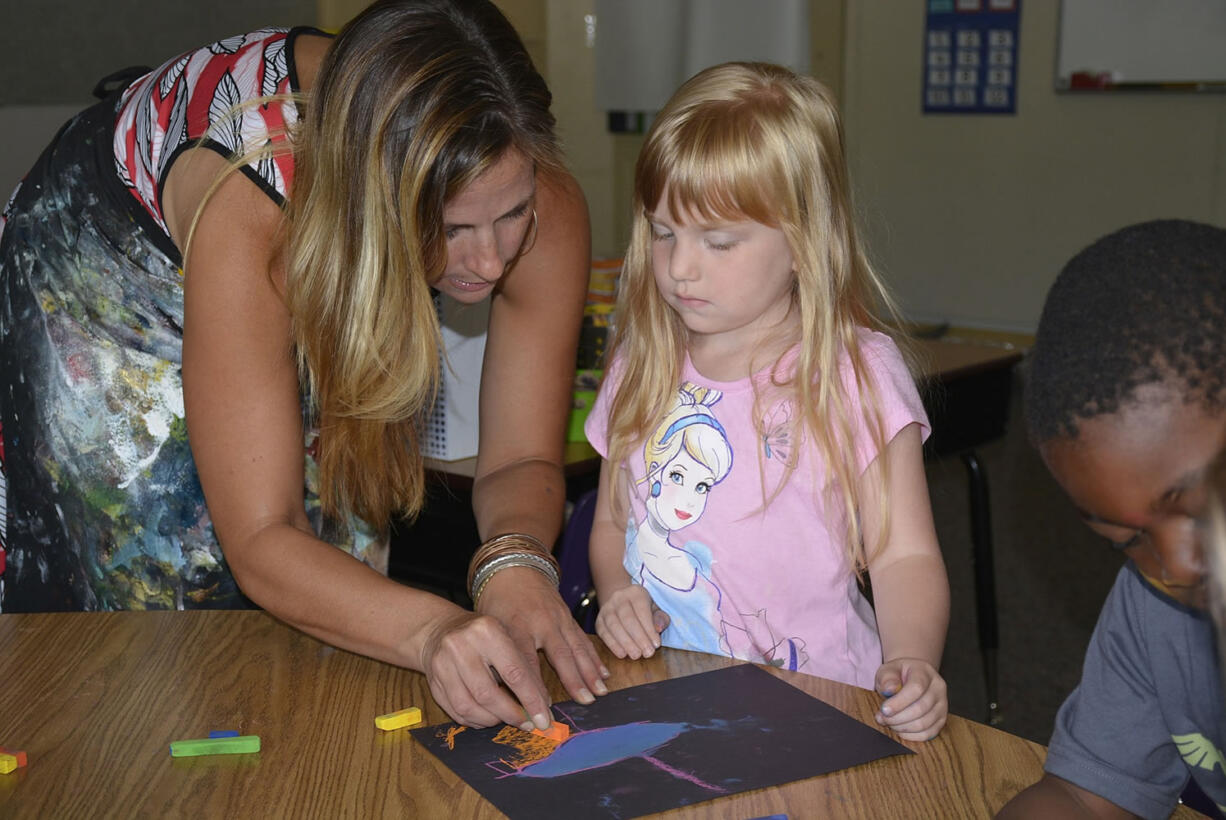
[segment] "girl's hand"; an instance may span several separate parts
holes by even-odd
[[[597,634],[617,657],[635,659],[651,657],[660,645],[659,634],[669,625],[669,616],[655,605],[646,589],[636,584],[628,584],[617,589],[605,599],[600,601],[596,624]]]
[[[876,716],[877,723],[893,728],[903,740],[920,741],[934,739],[946,722],[948,711],[946,683],[930,663],[916,658],[897,658],[883,664],[875,675],[875,689],[886,698]]]
[[[497,619],[461,610],[435,622],[423,644],[420,667],[425,672],[431,693],[437,703],[457,722],[478,728],[507,723],[528,731],[534,728],[547,729],[551,724],[550,701],[536,664],[523,655]]]

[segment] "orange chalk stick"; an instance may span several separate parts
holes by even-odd
[[[27,753],[23,750],[12,749],[0,746],[0,754],[12,756],[16,759],[16,765],[18,768],[27,766]]]
[[[387,731],[415,725],[422,722],[422,715],[419,707],[411,707],[406,709],[375,717],[375,725],[380,729]]]
[[[537,735],[553,740],[559,743],[566,741],[569,737],[570,731],[570,727],[564,723],[554,721],[548,730],[533,729],[531,733]]]

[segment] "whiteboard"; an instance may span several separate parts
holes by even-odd
[[[1152,86],[1190,89],[1226,87],[1226,0],[1062,0],[1056,78],[1057,89],[1074,87],[1073,73],[1102,77],[1106,89]]]

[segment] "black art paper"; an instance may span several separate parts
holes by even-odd
[[[741,665],[612,692],[586,707],[572,701],[554,705],[554,719],[570,725],[571,736],[561,744],[508,726],[479,730],[447,724],[413,730],[412,735],[458,775],[510,818],[583,817],[631,818],[754,789],[778,785],[865,763],[882,757],[913,753],[877,730],[850,717],[755,666]]]

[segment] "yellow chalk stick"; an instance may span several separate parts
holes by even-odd
[[[418,724],[422,722],[421,710],[417,707],[411,707],[406,709],[375,717],[375,723],[378,728],[387,731]]]
[[[16,755],[6,754],[0,754],[0,774],[7,774],[15,770],[18,766]]]
[[[27,765],[27,753],[23,750],[21,750],[0,746],[0,755],[9,755],[15,757],[17,767],[19,768]]]

